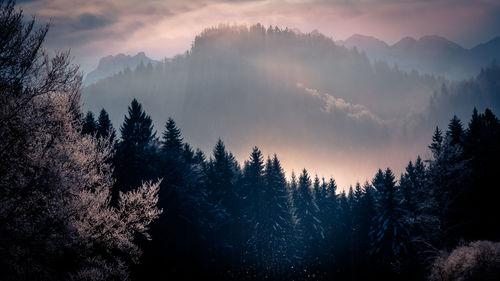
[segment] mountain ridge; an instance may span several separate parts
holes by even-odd
[[[103,57],[99,60],[98,66],[92,71],[87,74],[84,81],[84,85],[89,85],[97,82],[102,79],[109,77],[120,72],[127,68],[134,69],[142,63],[146,65],[150,63],[154,66],[160,62],[147,57],[145,53],[141,51],[134,56],[121,53],[114,55],[110,55]]]
[[[476,75],[480,70],[488,65],[494,60],[500,59],[500,36],[495,37],[485,42],[470,48],[465,48],[459,44],[441,36],[435,35],[427,35],[423,36],[418,39],[408,36],[402,38],[391,46],[384,41],[372,36],[356,34],[343,41],[336,41],[337,44],[350,48],[355,48],[360,51],[365,52],[371,60],[383,60],[406,71],[411,71],[415,70],[424,73],[442,76],[448,79],[457,80],[468,79]]]

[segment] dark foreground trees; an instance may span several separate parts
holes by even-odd
[[[136,271],[136,277],[166,275],[179,279],[213,277],[220,279],[280,280],[297,279],[327,280],[334,277],[339,280],[381,278],[392,280],[421,280],[427,278],[432,262],[442,250],[450,250],[464,240],[498,239],[498,222],[493,218],[499,214],[491,199],[483,197],[489,188],[485,179],[494,180],[494,161],[498,156],[498,133],[500,126],[498,119],[488,109],[483,113],[474,112],[468,127],[464,129],[460,120],[452,118],[445,133],[436,128],[430,147],[433,157],[424,161],[420,157],[410,162],[398,181],[391,169],[379,170],[371,183],[358,184],[347,193],[336,193],[337,187],[334,180],[312,179],[304,169],[298,179],[292,174],[291,181],[287,182],[277,156],[264,158],[261,151],[255,146],[242,170],[222,141],[218,141],[209,160],[199,151],[194,154],[183,140],[180,131],[173,120],[168,120],[162,142],[152,141],[149,145],[154,158],[162,159],[152,172],[165,179],[159,205],[169,211],[154,228],[153,241],[146,243],[148,257]]]
[[[0,252],[0,280],[125,280],[129,274],[128,265],[138,261],[141,252],[134,240],[136,233],[147,236],[148,225],[162,213],[156,206],[159,183],[146,183],[129,193],[120,193],[115,207],[110,205],[110,191],[114,181],[109,162],[113,149],[108,140],[81,135],[79,99],[81,79],[77,67],[70,65],[68,53],[61,53],[52,58],[44,54],[42,45],[48,26],[36,30],[34,21],[25,22],[22,13],[14,8],[14,2],[0,1]]]

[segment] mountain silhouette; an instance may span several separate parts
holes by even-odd
[[[134,56],[126,55],[121,53],[116,55],[112,55],[101,58],[98,65],[96,69],[92,71],[87,74],[84,81],[84,85],[89,85],[94,83],[102,79],[113,75],[127,68],[134,69],[142,63],[142,64],[146,65],[150,63],[154,66],[159,62],[154,60],[153,60],[146,56],[144,52],[139,52]]]
[[[500,36],[470,49],[463,48],[462,46],[443,37],[432,35],[424,36],[417,40],[411,37],[405,37],[392,45],[388,45],[383,41],[374,37],[356,34],[343,41],[337,41],[337,43],[348,48],[352,48],[356,47],[357,50],[365,52],[371,60],[383,60],[387,62],[391,65],[397,65],[400,69],[408,71],[414,70],[425,73],[442,76],[448,79],[458,80],[463,79],[469,79],[476,75],[483,68],[494,60],[500,58]]]

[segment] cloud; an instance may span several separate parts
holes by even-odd
[[[383,121],[379,117],[372,113],[369,109],[362,105],[358,104],[353,104],[348,102],[341,98],[337,98],[330,94],[326,93],[321,93],[316,89],[305,87],[304,84],[300,82],[296,84],[297,88],[302,89],[307,93],[314,97],[322,100],[324,106],[323,111],[329,113],[334,113],[338,111],[352,119],[363,121],[370,121],[374,122],[378,124],[383,124]]]
[[[113,20],[108,17],[93,14],[89,13],[84,13],[79,16],[78,16],[76,20],[71,23],[72,28],[77,31],[82,30],[98,29],[113,23]]]

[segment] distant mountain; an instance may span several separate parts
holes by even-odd
[[[101,58],[97,68],[87,74],[84,81],[84,85],[89,85],[97,82],[102,79],[113,75],[118,73],[126,68],[133,70],[142,63],[146,67],[150,62],[154,66],[159,62],[154,60],[153,60],[146,56],[144,52],[139,52],[134,56],[126,55],[121,53],[114,56],[112,55]]]
[[[367,36],[358,34],[355,34],[350,37],[344,41],[339,41],[335,42],[337,43],[344,46],[348,48],[352,48],[355,47],[362,50],[378,51],[382,51],[387,49],[389,46],[383,41],[371,36]]]
[[[488,65],[495,59],[500,59],[500,37],[497,37],[485,43],[470,49],[464,48],[458,44],[440,36],[424,36],[417,40],[411,37],[406,37],[391,46],[387,44],[383,41],[370,36],[356,34],[343,41],[337,41],[337,43],[348,48],[356,47],[358,50],[366,53],[371,60],[383,60],[392,65],[397,65],[400,69],[408,71],[415,70],[421,72],[445,77],[452,80],[469,79],[477,74],[480,70]]]

